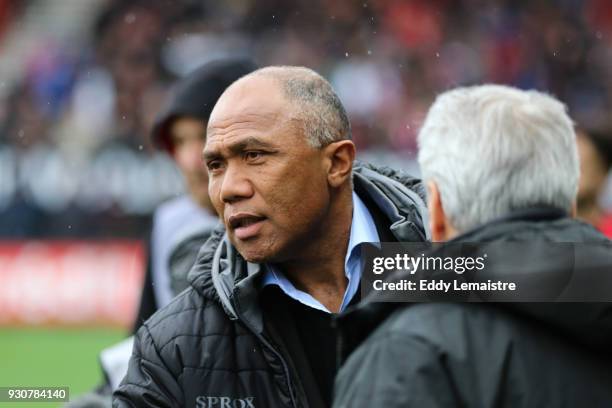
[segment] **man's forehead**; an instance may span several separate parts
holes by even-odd
[[[285,123],[285,118],[277,112],[259,111],[254,111],[247,110],[229,115],[210,122],[208,128],[206,146],[211,147],[216,144],[221,143],[225,144],[235,142],[247,136],[265,135],[273,131]]]
[[[263,77],[255,77],[248,79],[243,79],[232,85],[220,99],[214,108],[208,124],[208,134],[209,140],[214,139],[219,136],[228,135],[245,130],[268,130],[278,126],[282,126],[293,118],[293,108],[285,98],[277,83],[269,78]]]
[[[226,112],[223,112],[223,115],[218,115],[215,119],[210,121],[208,127],[208,131],[211,135],[221,131],[232,128],[252,127],[255,128],[266,128],[278,122],[283,119],[283,112],[279,112],[278,110],[266,109],[262,106],[257,109],[241,109],[235,108]]]
[[[274,127],[273,121],[266,125],[257,120],[242,120],[233,122],[228,127],[222,128],[209,128],[210,133],[206,141],[203,151],[204,161],[211,157],[216,157],[221,155],[240,152],[246,149],[261,148],[273,148],[278,147],[279,140],[271,136],[276,133]],[[256,118],[260,119],[262,115],[257,115]]]

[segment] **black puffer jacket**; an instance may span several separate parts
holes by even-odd
[[[338,321],[344,336],[344,353],[350,356],[336,377],[334,408],[383,407],[483,407],[612,407],[612,303],[511,303],[489,304],[448,303],[392,304],[375,302],[380,295],[374,293]],[[563,216],[532,217],[539,211],[512,217],[480,228],[456,239],[461,242],[575,242],[588,243],[592,262],[612,274],[612,243],[590,226]],[[542,274],[549,273],[551,262],[541,262],[537,265]],[[522,254],[507,254],[512,258]],[[591,273],[580,269],[577,273]]]
[[[128,372],[114,397],[113,407],[139,406],[174,407],[307,407],[308,401],[290,358],[278,348],[272,336],[264,329],[263,318],[258,298],[261,265],[244,262],[222,231],[216,231],[205,244],[189,277],[191,286],[148,320],[137,333]],[[418,180],[386,169],[374,169],[369,166],[356,166],[354,172],[355,190],[373,213],[382,214],[374,221],[383,219],[387,233],[400,241],[422,241],[427,239],[422,216],[425,212],[422,187]]]

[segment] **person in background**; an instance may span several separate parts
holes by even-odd
[[[343,356],[349,355],[336,378],[334,408],[383,407],[484,407],[612,407],[612,377],[610,351],[612,340],[612,307],[610,303],[380,303],[382,292],[374,292],[352,311],[337,322],[343,335]],[[610,241],[590,225],[573,218],[579,175],[579,163],[573,125],[563,104],[547,94],[497,85],[485,85],[451,90],[440,95],[430,109],[418,137],[419,149],[418,158],[427,192],[432,241],[447,242],[439,249],[441,254],[455,243],[481,243],[505,245],[509,243],[541,244],[551,246],[557,242],[588,243],[589,263],[574,263],[573,275],[578,279],[592,277],[597,286],[589,291],[609,295],[612,285],[607,277],[612,269],[612,247]],[[537,262],[527,262],[535,287],[524,289],[546,291],[547,277],[566,278],[554,262],[536,257]],[[528,254],[500,251],[505,269]],[[495,273],[486,267],[478,272],[478,281],[484,282]],[[394,273],[389,281],[399,282],[409,276],[410,271]],[[350,333],[365,333],[358,342]]]
[[[612,239],[612,213],[607,212],[601,205],[601,199],[612,163],[612,135],[597,131],[577,128],[577,141],[581,174],[578,191],[577,206],[577,217],[593,225],[608,237]]]

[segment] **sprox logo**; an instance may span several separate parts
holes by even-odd
[[[254,402],[254,397],[233,398],[229,397],[207,396],[198,396],[196,399],[196,408],[255,408]]]

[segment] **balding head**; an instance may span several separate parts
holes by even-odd
[[[345,110],[340,100],[327,80],[313,70],[304,67],[282,66],[272,66],[257,70],[243,77],[230,86],[226,92],[230,95],[236,92],[245,92],[247,88],[252,88],[253,82],[261,79],[268,80],[272,84],[276,84],[281,91],[290,109],[291,120],[300,127],[311,146],[317,148],[323,147],[335,141],[351,139],[351,133],[350,124]],[[223,102],[223,96],[219,102]]]

